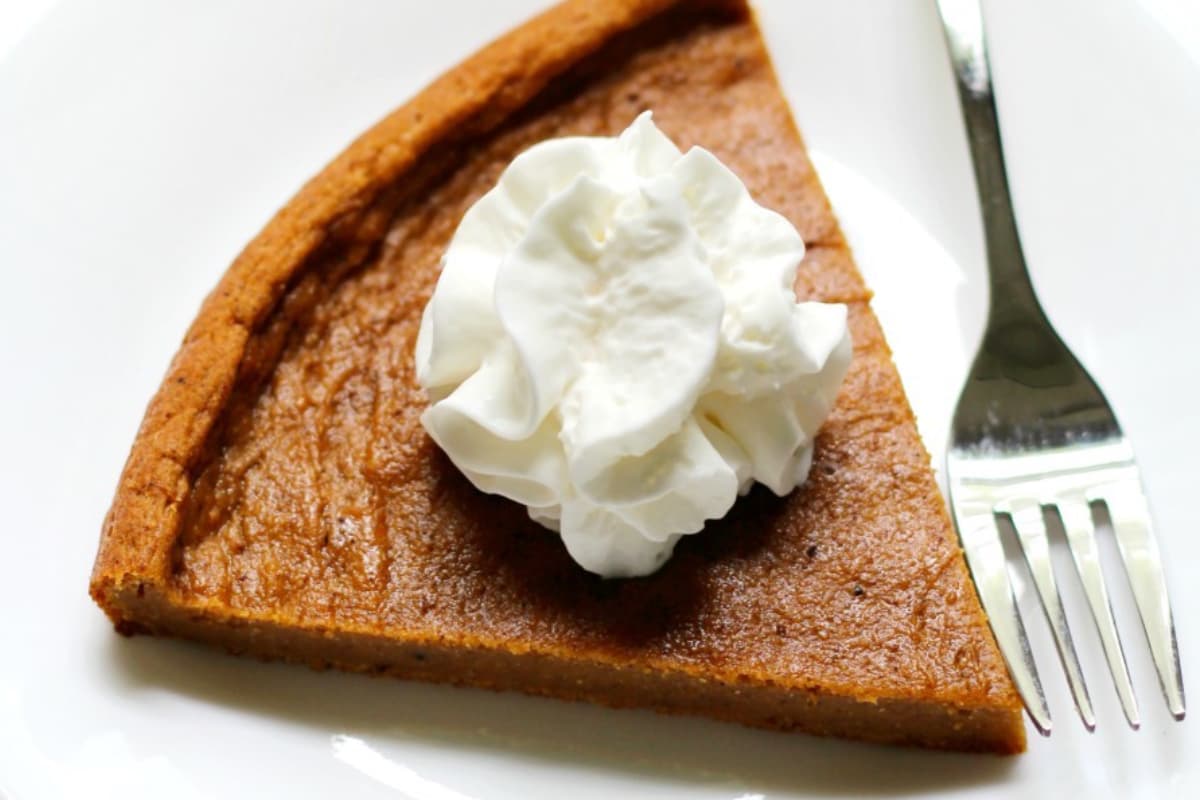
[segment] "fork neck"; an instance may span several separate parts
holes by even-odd
[[[1028,271],[1019,236],[1007,177],[994,98],[990,90],[982,97],[968,94],[959,87],[983,218],[992,316],[1007,316],[1006,310],[1042,313]]]
[[[991,318],[1007,317],[1024,312],[1043,316],[1029,276],[1020,241],[1008,182],[984,32],[983,18],[978,0],[938,0],[952,61],[982,210],[991,294]]]

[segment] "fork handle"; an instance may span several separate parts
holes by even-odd
[[[986,46],[982,10],[979,0],[936,0],[955,74],[982,209],[991,293],[992,317],[1007,316],[1004,311],[1031,311],[1041,313],[1026,265],[1018,233],[1007,177]]]

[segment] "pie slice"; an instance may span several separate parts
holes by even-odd
[[[870,299],[806,153],[745,0],[571,0],[520,27],[453,70],[362,136],[301,191],[246,248],[205,302],[145,415],[104,526],[90,590],[121,632],[187,637],[246,654],[344,669],[708,716],[757,726],[929,747],[1014,753],[1025,748],[1021,706],[977,600]],[[783,500],[758,487],[700,534],[685,537],[664,569],[649,578],[604,581],[575,566],[556,535],[531,522],[522,506],[475,490],[432,443],[417,419],[427,403],[414,378],[413,348],[421,312],[435,284],[441,252],[462,215],[520,151],[545,138],[570,134],[614,135],[646,108],[681,148],[703,144],[737,172],[759,202],[789,217],[809,245],[795,287],[801,297],[849,304],[855,355],[837,407],[821,431],[810,481]]]

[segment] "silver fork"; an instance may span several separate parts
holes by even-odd
[[[1010,582],[998,523],[1013,527],[1029,568],[1080,716],[1088,730],[1095,730],[1094,713],[1058,590],[1050,556],[1049,531],[1065,533],[1126,719],[1135,730],[1139,725],[1138,710],[1098,554],[1095,526],[1108,513],[1170,714],[1182,720],[1185,702],[1178,651],[1160,556],[1133,451],[1100,389],[1058,336],[1039,305],[1026,268],[1010,198],[988,62],[979,0],[937,0],[956,77],[983,214],[990,285],[990,309],[984,337],[955,411],[947,460],[947,474],[953,515],[977,590],[1011,673],[1035,727],[1045,736],[1051,732],[1051,717]]]

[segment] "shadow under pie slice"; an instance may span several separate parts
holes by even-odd
[[[103,529],[90,592],[122,632],[187,637],[253,655],[360,671],[708,716],[752,725],[883,742],[1009,753],[1025,748],[1021,706],[977,600],[889,352],[858,274],[781,93],[755,22],[742,1],[572,0],[521,26],[450,72],[358,139],[286,205],[236,260],[200,311],[145,415]],[[682,149],[701,144],[734,170],[759,202],[791,219],[809,247],[796,279],[801,298],[848,303],[855,357],[835,409],[819,435],[810,480],[784,499],[758,487],[700,534],[684,537],[664,569],[647,578],[605,581],[577,567],[556,535],[531,522],[522,506],[475,490],[429,439],[418,419],[427,402],[414,376],[413,349],[421,314],[437,278],[440,255],[463,214],[520,151],[546,138],[571,134],[614,135],[645,109]]]

